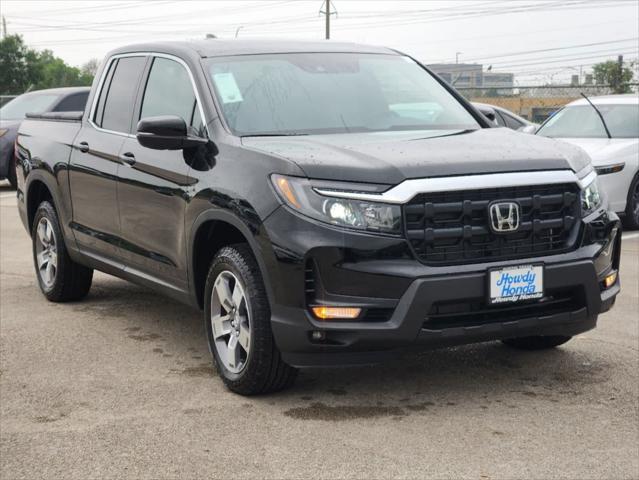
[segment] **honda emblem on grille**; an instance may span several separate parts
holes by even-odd
[[[499,233],[514,232],[519,228],[520,218],[520,207],[518,203],[514,202],[497,202],[490,204],[489,211],[490,223],[493,231]]]

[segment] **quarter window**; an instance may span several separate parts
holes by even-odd
[[[190,78],[187,71],[180,63],[166,58],[156,57],[153,62],[146,85],[139,118],[143,118],[164,115],[175,115],[180,117],[199,135],[203,134],[203,122],[198,107],[196,98]]]

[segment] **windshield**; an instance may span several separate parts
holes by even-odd
[[[235,135],[288,135],[435,129],[476,129],[481,127],[470,113],[426,71],[409,58],[397,55],[341,53],[247,55],[207,59],[209,73],[226,122]]]
[[[538,134],[546,137],[563,138],[608,138],[600,118],[594,108],[589,105],[566,107],[558,112],[540,127]],[[604,118],[612,138],[639,138],[639,107],[635,105],[596,105]]]
[[[47,110],[59,97],[59,95],[53,94],[25,94],[14,99],[9,102],[0,109],[0,119],[5,120],[21,120],[25,118],[26,113],[41,113]]]

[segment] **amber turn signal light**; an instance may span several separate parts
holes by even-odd
[[[294,192],[293,188],[287,178],[280,176],[275,176],[275,183],[280,192],[286,199],[291,205],[299,209],[301,206]]]
[[[358,318],[361,312],[361,308],[347,307],[337,307],[317,306],[311,308],[316,317],[323,320],[336,319],[353,319]]]
[[[614,285],[617,279],[617,272],[615,271],[607,275],[604,279],[604,286],[606,289],[609,288]]]

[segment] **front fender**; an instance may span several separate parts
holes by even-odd
[[[194,257],[194,250],[197,233],[201,226],[210,221],[217,221],[227,223],[238,230],[246,240],[258,264],[265,286],[269,302],[272,306],[275,297],[274,288],[270,273],[275,262],[275,256],[268,236],[261,222],[251,221],[250,225],[244,220],[230,211],[212,208],[198,214],[188,233],[187,245],[188,249],[187,254],[189,269],[188,274],[192,299],[194,306],[198,304],[196,288],[192,288],[195,284]]]

